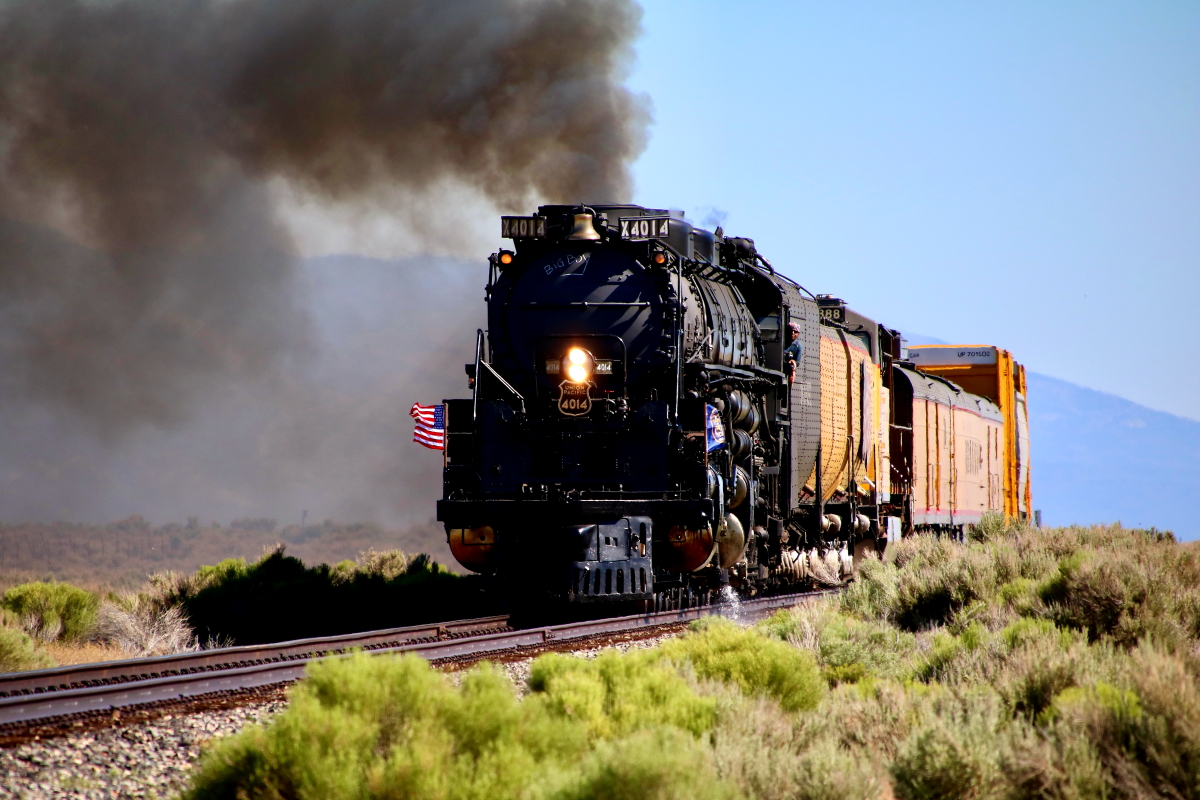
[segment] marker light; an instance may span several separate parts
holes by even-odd
[[[656,252],[653,257],[653,262],[657,265],[662,265],[666,263],[667,259],[666,254],[662,252]]]
[[[499,260],[502,265],[511,265],[514,259],[514,254],[509,251],[501,251],[499,254]]]

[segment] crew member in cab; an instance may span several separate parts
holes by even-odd
[[[801,359],[803,351],[803,347],[799,339],[800,333],[800,329],[798,324],[794,322],[788,322],[788,345],[784,352],[784,357],[787,363],[789,378],[789,384],[794,383],[796,373],[797,365]]]

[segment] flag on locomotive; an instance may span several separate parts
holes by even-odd
[[[442,451],[444,447],[445,425],[445,404],[432,405],[428,406],[414,403],[409,414],[415,419],[414,424],[413,441],[430,449]]]

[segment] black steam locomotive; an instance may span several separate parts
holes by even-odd
[[[473,397],[445,402],[444,498],[437,505],[453,554],[466,568],[497,576],[509,591],[579,603],[633,601],[662,608],[704,603],[727,584],[747,595],[808,582],[837,584],[851,572],[855,550],[874,549],[891,527],[876,484],[887,468],[879,422],[887,414],[881,377],[899,351],[899,335],[855,314],[834,298],[814,297],[775,270],[750,241],[696,228],[676,213],[627,205],[567,206],[541,206],[533,217],[503,217],[502,231],[516,246],[490,256],[487,335],[478,332],[473,363],[467,365]]]

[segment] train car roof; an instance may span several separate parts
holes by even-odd
[[[1003,423],[1003,416],[998,405],[983,397],[969,393],[953,382],[941,377],[924,373],[911,368],[895,365],[894,369],[905,376],[912,387],[914,399],[923,399],[958,408],[963,408],[973,411],[983,418]]]

